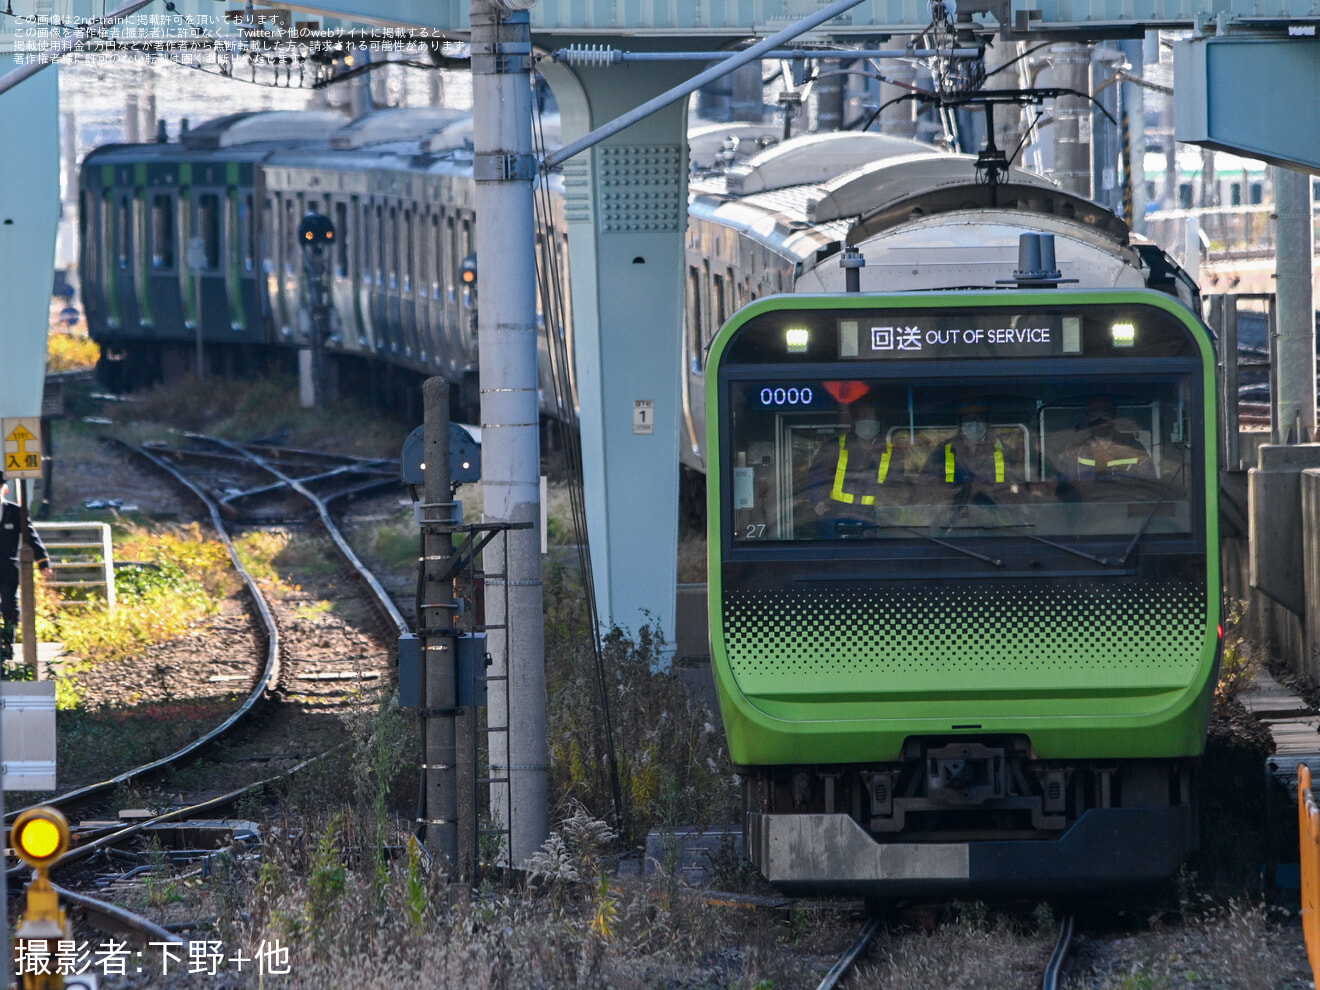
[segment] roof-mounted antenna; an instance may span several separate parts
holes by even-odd
[[[997,284],[1013,284],[1020,288],[1048,288],[1067,283],[1076,283],[1079,279],[1063,278],[1056,266],[1054,234],[1022,233],[1019,240],[1018,269],[1013,272],[1013,278],[997,280]]]
[[[867,264],[864,255],[856,246],[850,245],[845,247],[840,257],[839,266],[845,270],[845,291],[849,293],[860,293],[860,270]]]

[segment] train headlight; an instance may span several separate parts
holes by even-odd
[[[785,333],[787,352],[791,354],[807,353],[810,336],[809,330],[804,328],[788,328]]]
[[[1111,329],[1111,336],[1115,347],[1131,347],[1135,345],[1136,331],[1135,324],[1126,322],[1112,324]]]
[[[69,830],[67,822],[60,810],[50,807],[40,807],[25,812],[16,819],[11,830],[11,843],[18,856],[31,867],[48,867],[56,861],[68,847]]]

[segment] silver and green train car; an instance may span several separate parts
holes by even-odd
[[[1054,289],[769,296],[740,310],[713,340],[707,367],[710,556],[709,581],[713,664],[731,756],[744,780],[747,854],[770,881],[787,893],[834,892],[865,896],[1039,894],[1126,887],[1168,878],[1196,845],[1196,777],[1212,701],[1221,644],[1214,357],[1210,332],[1175,296],[1143,289]]]

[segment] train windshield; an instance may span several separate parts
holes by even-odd
[[[1202,458],[1197,453],[1199,397],[1190,374],[1166,374],[1108,379],[1065,375],[989,380],[872,378],[736,380],[729,382],[731,459],[725,479],[731,490],[735,542],[986,537],[1081,539],[1193,533],[1196,480]]]

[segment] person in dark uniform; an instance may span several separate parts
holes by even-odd
[[[987,492],[999,486],[1020,484],[1023,480],[1020,464],[1006,453],[1003,443],[992,435],[988,407],[983,401],[971,401],[956,407],[959,431],[934,446],[922,472],[928,481],[934,480],[956,495],[955,503],[980,502],[994,502]]]
[[[35,529],[18,504],[8,501],[8,484],[0,476],[0,660],[6,663],[12,662],[14,641],[18,626],[19,612],[19,559],[20,532],[25,532],[27,541],[33,551],[35,559],[43,571],[49,568],[48,554]]]
[[[1150,454],[1135,436],[1118,430],[1116,404],[1110,397],[1100,396],[1088,400],[1086,407],[1087,437],[1066,450],[1060,467],[1062,474],[1071,481],[1115,481],[1127,479],[1154,479],[1154,469]]]
[[[865,536],[865,525],[875,523],[875,506],[885,492],[891,492],[905,481],[905,452],[883,437],[876,403],[865,397],[842,406],[850,427],[822,443],[813,458],[810,470],[810,486],[818,536],[831,539],[852,534]]]

